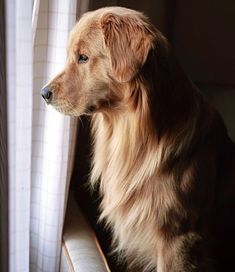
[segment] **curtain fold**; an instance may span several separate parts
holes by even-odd
[[[64,66],[66,59],[66,49],[69,32],[76,20],[77,0],[7,0],[6,5],[7,73],[8,154],[9,186],[9,271],[13,272],[24,271],[59,271],[62,232],[66,206],[69,183],[73,164],[73,153],[75,142],[77,119],[64,116],[47,106],[40,96],[40,88]]]
[[[7,110],[6,103],[7,99],[6,94],[6,62],[5,55],[6,57],[5,44],[5,10],[4,1],[0,1],[0,41],[1,39],[0,48],[0,219],[1,217],[0,224],[0,271],[8,271],[8,181],[8,172],[7,151]]]
[[[32,34],[31,24],[32,12],[32,0],[18,0],[16,1],[10,0],[6,2],[7,30],[7,87],[8,131],[9,170],[9,247],[10,251],[9,254],[10,260],[9,267],[10,271],[27,271],[29,262],[29,246],[30,212],[30,193],[31,171],[32,115],[32,97],[31,93],[32,87]]]
[[[74,141],[74,137],[76,130],[76,119],[64,116],[47,106],[41,98],[39,91],[43,85],[62,69],[66,60],[66,49],[69,32],[76,20],[76,1],[50,0],[52,1],[41,0],[39,5],[37,22],[37,26],[35,31],[34,50],[33,107],[33,120],[32,153],[31,212],[31,241],[30,250],[31,252],[30,265],[32,271],[59,271],[59,265],[61,246],[61,239],[67,196],[68,186],[71,174],[72,156],[71,152]]]

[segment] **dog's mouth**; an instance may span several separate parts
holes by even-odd
[[[76,116],[77,116],[81,115],[80,111],[78,111],[77,107],[68,101],[51,101],[50,105],[59,112],[65,115]]]
[[[65,115],[74,116],[89,115],[93,114],[96,110],[97,109],[96,106],[92,105],[85,107],[80,106],[80,107],[77,106],[68,101],[64,100],[65,101],[52,101],[48,104],[50,105],[59,112]]]

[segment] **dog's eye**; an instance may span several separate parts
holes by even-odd
[[[78,55],[77,59],[78,63],[83,63],[87,62],[89,58],[87,58],[89,57],[83,54],[79,54],[81,55]]]

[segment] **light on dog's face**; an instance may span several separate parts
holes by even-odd
[[[117,107],[125,106],[125,99],[133,94],[127,90],[128,84],[135,79],[140,69],[144,64],[147,58],[149,51],[153,45],[154,35],[141,18],[140,14],[131,16],[126,9],[116,10],[116,13],[105,12],[101,10],[86,13],[75,26],[70,34],[68,49],[68,58],[67,63],[63,71],[45,86],[51,92],[46,94],[44,88],[41,93],[44,99],[62,113],[77,116],[85,113],[89,113],[89,109],[96,110],[104,110],[111,109],[111,105],[115,105],[115,111]],[[121,10],[123,14],[118,14]],[[126,89],[124,94],[124,85]]]
[[[41,94],[47,103],[53,106],[57,110],[64,114],[77,116],[91,112],[90,110],[98,109],[103,102],[108,100],[110,80],[109,76],[110,64],[109,60],[105,55],[101,30],[97,25],[95,21],[86,22],[86,17],[77,23],[71,32],[68,45],[68,58],[64,70],[53,79],[42,89]],[[50,93],[50,97],[48,99],[47,95],[46,90]]]

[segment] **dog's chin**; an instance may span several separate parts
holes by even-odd
[[[79,108],[67,103],[59,104],[55,103],[51,103],[51,106],[56,110],[61,113],[65,115],[77,117],[83,115],[85,113],[85,109],[84,109],[81,107],[79,107]]]

